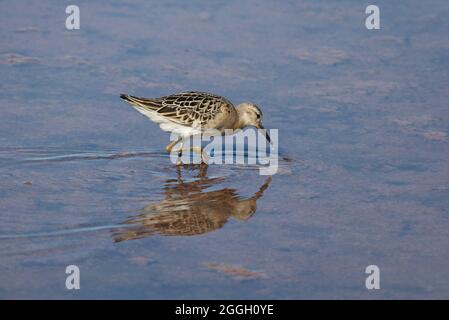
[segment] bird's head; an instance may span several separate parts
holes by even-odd
[[[236,107],[237,112],[239,116],[239,120],[238,125],[239,129],[243,128],[247,126],[253,126],[259,129],[265,129],[262,124],[262,120],[263,116],[262,112],[258,106],[252,103],[245,102],[240,104]],[[267,132],[266,134],[266,138],[271,144],[271,140]]]

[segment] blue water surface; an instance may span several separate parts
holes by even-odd
[[[449,298],[449,136],[449,2],[441,0],[376,1],[381,13],[381,30],[366,30],[365,23],[367,1],[129,1],[113,2],[77,0],[81,13],[81,30],[66,30],[66,1],[8,1],[0,3],[0,298],[10,298],[245,299],[351,298],[356,299]],[[207,168],[195,166],[175,167],[164,152],[169,136],[118,98],[121,92],[150,97],[191,90],[206,91],[223,95],[235,103],[251,100],[263,109],[265,127],[279,129],[279,142],[282,152],[278,173],[271,177],[261,176],[255,166],[212,165]],[[66,266],[77,265],[81,273],[81,290],[66,290]],[[365,268],[373,264],[380,268],[380,290],[367,290]]]

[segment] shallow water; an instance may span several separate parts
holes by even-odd
[[[81,30],[65,30],[65,5],[58,1],[0,2],[0,263],[0,298],[380,298],[449,298],[449,239],[449,145],[449,89],[449,5],[444,1],[412,2],[376,1],[381,9],[381,30],[369,31],[364,28],[365,7],[372,3],[356,1],[309,1],[259,2],[221,1],[195,2],[165,1],[158,4],[140,1],[111,4],[78,1],[81,11]],[[279,129],[279,142],[282,152],[278,173],[271,177],[260,176],[257,166],[220,165],[175,167],[164,152],[169,136],[119,99],[122,92],[145,96],[158,96],[185,90],[202,90],[224,95],[234,102],[251,100],[263,108],[265,127]],[[74,264],[81,269],[81,290],[70,291],[65,288],[65,267]],[[377,264],[381,272],[381,290],[365,289],[365,266]]]

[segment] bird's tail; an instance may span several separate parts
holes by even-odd
[[[161,108],[162,104],[160,100],[156,99],[141,98],[133,96],[126,94],[121,94],[120,97],[121,98],[126,101],[132,105],[138,106],[147,109],[156,111],[160,108]]]

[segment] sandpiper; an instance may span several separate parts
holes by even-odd
[[[235,107],[230,101],[223,97],[218,95],[202,92],[184,92],[158,98],[141,98],[121,93],[120,97],[132,105],[138,111],[160,125],[162,130],[177,134],[179,138],[171,142],[165,147],[169,154],[177,143],[181,142],[181,146],[178,150],[178,157],[182,156],[182,148],[184,140],[192,136],[213,131],[224,135],[226,129],[239,130],[248,126],[253,126],[259,129],[265,129],[262,125],[262,113],[259,107],[252,103],[246,102],[240,104]],[[271,143],[268,133],[266,133],[266,139]],[[202,157],[204,152],[200,150]]]

